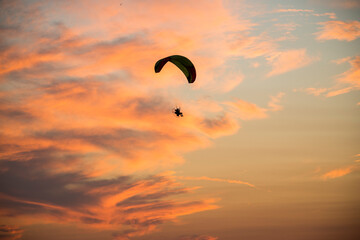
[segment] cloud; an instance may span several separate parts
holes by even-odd
[[[269,63],[272,67],[272,69],[267,75],[268,77],[281,74],[300,68],[305,66],[317,60],[319,58],[308,56],[306,52],[306,49],[296,49],[294,50],[290,50],[276,53],[271,56],[270,55],[267,59]]]
[[[172,221],[178,216],[191,214],[195,212],[208,210],[217,208],[212,199],[199,200],[169,200],[168,198],[181,194],[188,194],[193,189],[183,187],[168,177],[160,175],[139,179],[129,176],[121,176],[111,179],[96,179],[85,176],[80,172],[66,173],[50,173],[46,171],[49,162],[60,160],[51,158],[45,154],[41,159],[37,153],[36,158],[26,161],[2,161],[0,175],[2,192],[0,196],[2,214],[31,219],[31,223],[52,223],[56,222],[81,224],[85,226],[116,230],[123,226],[131,229],[134,235],[140,235],[153,230],[163,223]]]
[[[219,237],[215,237],[207,235],[189,235],[185,236],[181,236],[178,240],[217,240],[218,238]]]
[[[308,94],[316,96],[319,96],[329,90],[326,88],[306,88],[304,91]]]
[[[213,178],[204,176],[200,177],[196,177],[180,176],[175,176],[175,178],[186,180],[204,180],[208,181],[223,182],[236,184],[245,185],[252,187],[256,187],[253,184],[246,182],[238,180],[225,179],[217,178]]]
[[[359,37],[360,37],[360,22],[358,21],[350,21],[346,22],[342,21],[329,21],[320,23],[318,24],[322,25],[322,26],[320,31],[315,34],[317,35],[316,39],[320,41],[327,40],[353,41]]]
[[[280,13],[283,12],[310,12],[310,13],[314,12],[314,10],[308,9],[279,9],[275,11]]]
[[[0,239],[8,240],[12,240],[21,239],[23,232],[23,230],[16,226],[4,225],[0,225]]]
[[[235,132],[239,129],[239,124],[228,114],[224,115],[218,115],[217,117],[209,118],[204,118],[200,123],[201,130],[202,128],[204,132],[205,133],[212,137],[217,137],[221,136],[228,135]]]
[[[189,57],[196,65],[204,87],[211,82],[217,87],[217,79],[222,76],[222,93],[230,91],[241,83],[243,76],[236,68],[228,69],[222,66],[229,56],[226,43],[228,32],[249,30],[251,23],[236,18],[223,8],[221,1],[198,1],[194,6],[192,1],[175,1],[165,4],[151,1],[127,2],[120,8],[118,1],[92,2],[91,7],[83,8],[85,2],[81,1],[71,4],[64,2],[1,2],[1,16],[0,72],[3,91],[0,95],[0,123],[7,126],[0,131],[0,204],[1,216],[7,216],[27,224],[68,223],[87,228],[97,228],[114,232],[114,237],[126,239],[150,233],[165,223],[171,223],[181,216],[218,208],[215,200],[210,198],[196,199],[191,194],[195,189],[182,186],[172,178],[156,175],[156,171],[170,168],[183,162],[183,153],[208,146],[213,138],[234,134],[239,128],[238,119],[227,113],[221,103],[213,101],[211,109],[187,108],[188,102],[184,103],[184,119],[178,119],[170,113],[179,96],[173,93],[175,89],[188,87],[186,80],[179,70],[169,67],[160,74],[154,74],[153,65],[157,59],[178,52]],[[20,236],[21,230],[14,227],[7,229]],[[208,88],[200,97],[208,94]]]
[[[272,99],[268,102],[268,108],[262,108],[252,103],[239,99],[235,99],[235,100],[230,102],[230,101],[225,102],[224,104],[229,107],[230,111],[238,118],[242,120],[246,120],[259,119],[267,118],[268,116],[267,112],[274,112],[282,110],[282,106],[278,104],[283,96],[285,94],[281,92],[276,95],[277,96],[273,96],[269,97]]]
[[[343,58],[338,59],[331,61],[334,63],[338,64],[342,64],[346,62],[350,62],[348,61],[351,60],[351,57],[345,57]]]
[[[346,87],[348,88],[344,88],[336,90],[329,91],[326,95],[326,97],[332,97],[343,94],[350,92],[352,89],[353,91],[353,87]]]
[[[316,13],[314,10],[310,9],[279,9],[274,12],[279,13],[294,13],[310,15],[318,17],[326,16],[332,19],[336,19],[337,18],[335,13],[329,12],[331,13]]]
[[[240,99],[237,99],[233,102],[229,102],[227,103],[235,114],[236,114],[236,116],[243,120],[259,119],[268,117],[267,116],[266,111],[266,109],[257,106],[256,104],[250,103]]]
[[[357,56],[353,59],[349,60],[351,67],[349,70],[340,75],[338,79],[337,80],[342,83],[347,83],[352,85],[355,87],[360,87],[360,56]]]
[[[360,56],[355,56],[354,58],[348,57],[332,61],[337,64],[349,63],[351,66],[351,68],[345,72],[337,76],[336,80],[336,84],[334,86],[326,88],[307,88],[304,90],[300,90],[302,91],[315,96],[321,96],[332,97],[347,93],[349,92],[358,90],[360,87]]]
[[[183,153],[209,146],[212,140],[219,137],[234,134],[240,127],[239,119],[248,120],[267,117],[268,111],[279,111],[278,96],[269,101],[267,108],[262,108],[253,103],[240,100],[233,103],[234,109],[228,112],[229,105],[213,99],[194,104],[198,100],[184,101],[183,90],[189,91],[186,80],[179,70],[169,66],[160,74],[154,74],[153,67],[157,59],[176,53],[188,56],[196,65],[201,80],[194,83],[191,94],[196,93],[200,100],[216,89],[217,97],[225,98],[222,94],[233,90],[242,82],[243,76],[236,66],[232,68],[223,67],[236,55],[246,58],[267,57],[277,53],[277,44],[265,34],[250,37],[250,31],[254,24],[232,15],[223,6],[221,1],[184,1],[159,1],[129,1],[119,7],[119,1],[93,2],[78,1],[71,3],[60,1],[21,1],[1,2],[1,16],[0,72],[3,91],[0,95],[0,124],[7,126],[0,131],[0,201],[1,214],[29,224],[44,223],[70,223],[78,226],[110,230],[114,232],[114,237],[125,239],[146,234],[156,230],[164,223],[171,223],[181,216],[218,208],[216,201],[209,198],[195,200],[191,193],[194,189],[182,186],[170,177],[155,175],[157,171],[174,167],[184,162]],[[184,102],[184,118],[178,119],[172,115],[171,110],[178,101]],[[252,186],[250,183],[232,180],[208,178],[209,181],[223,181]]]
[[[258,36],[249,36],[246,32],[233,34],[229,34],[228,38],[229,50],[229,54],[246,58],[252,58],[265,57],[269,65],[271,65],[272,69],[267,75],[269,77],[285,73],[305,66],[319,59],[318,57],[308,55],[305,49],[301,49],[279,50],[278,41],[294,39],[290,32],[298,25],[291,24],[281,25],[274,25],[281,30],[285,30],[286,31],[284,36],[276,39],[270,38],[267,33],[263,33]]]
[[[241,34],[233,34],[229,36],[229,49],[230,53],[239,56],[246,58],[255,58],[263,56],[267,56],[272,54],[277,51],[277,45],[274,40],[269,37],[265,34],[261,34],[258,36],[249,36],[243,33]]]
[[[269,109],[268,107],[267,111],[274,111],[272,112],[280,111],[284,108],[280,105],[277,103],[280,103],[281,100],[285,94],[286,93],[280,92],[275,96],[271,96],[270,99],[271,99],[268,104]]]
[[[311,0],[312,3],[334,8],[339,9],[345,9],[358,8],[360,7],[360,3],[356,0],[344,0],[340,1],[336,0]]]
[[[338,76],[336,80],[338,84],[333,87],[328,89],[329,90],[326,95],[326,97],[331,97],[347,93],[351,91],[358,90],[360,87],[360,56],[356,56],[355,58],[347,58],[341,59],[337,62],[335,63],[340,64],[346,62],[348,62],[351,66],[351,68],[345,72],[339,75]]]
[[[336,169],[330,171],[322,175],[321,178],[324,180],[339,178],[347,175],[353,172],[358,170],[359,168],[359,166],[355,164],[353,165],[352,165]]]

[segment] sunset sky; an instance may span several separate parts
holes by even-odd
[[[360,239],[360,19],[360,1],[354,0],[83,0],[74,1],[54,0],[2,0],[0,7],[0,239],[49,240],[336,240]],[[157,60],[175,54],[186,56],[195,64],[198,79],[190,85],[183,73],[173,64],[167,63],[159,74],[153,71]],[[176,106],[181,107],[184,117],[176,117],[171,111]]]

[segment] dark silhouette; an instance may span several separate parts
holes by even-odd
[[[181,111],[180,107],[177,107],[173,109],[173,113],[176,114],[177,117],[183,117],[183,113]]]
[[[161,59],[157,61],[154,67],[155,73],[159,73],[167,62],[171,62],[175,65],[183,72],[187,79],[189,84],[193,83],[195,81],[196,77],[196,71],[194,66],[192,62],[187,58],[183,56],[179,55],[173,55],[168,57]]]

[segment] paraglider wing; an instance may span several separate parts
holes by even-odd
[[[159,61],[156,62],[155,67],[155,71],[156,73],[160,72],[165,64],[169,61],[176,65],[185,75],[187,78],[189,83],[193,83],[195,81],[196,77],[196,71],[194,66],[192,62],[187,58],[183,56],[177,55],[174,55],[167,57],[159,60]]]

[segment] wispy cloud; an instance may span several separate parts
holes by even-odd
[[[314,10],[308,9],[279,9],[275,11],[278,12],[310,12],[310,13],[314,12]]]
[[[337,18],[335,13],[331,12],[325,13],[318,13],[316,12],[312,9],[278,9],[274,12],[279,13],[291,13],[304,14],[318,17],[322,17],[325,16],[330,18],[331,19],[335,19]]]
[[[285,94],[284,92],[281,92],[277,94],[278,95],[272,96],[270,98],[271,100],[269,101],[268,105],[269,109],[268,107],[267,111],[274,111],[272,112],[280,111],[284,108],[280,105],[279,104],[281,100]]]
[[[336,82],[333,86],[326,88],[307,88],[304,90],[300,90],[312,95],[317,96],[333,97],[353,91],[360,89],[360,56],[355,56],[354,58],[348,57],[332,61],[337,64],[341,64],[346,63],[350,64],[351,68],[345,72],[337,76]]]
[[[219,237],[215,237],[207,235],[190,235],[186,236],[182,236],[177,240],[217,240],[218,238]]]
[[[23,232],[23,230],[16,226],[6,225],[0,225],[0,239],[8,240],[12,240],[21,239]]]
[[[326,97],[332,97],[343,94],[347,93],[353,90],[355,88],[351,87],[347,87],[345,88],[334,90],[329,91],[326,95]]]
[[[266,118],[268,116],[266,113],[266,109],[260,107],[255,104],[239,99],[235,99],[235,101],[231,102],[227,102],[227,103],[230,107],[230,108],[236,115],[238,117],[243,120],[247,120],[256,119]]]
[[[271,55],[272,53],[277,51],[278,46],[275,41],[265,34],[261,34],[258,36],[250,36],[243,34],[233,34],[229,36],[229,50],[231,54],[244,57],[245,58],[254,58]]]
[[[256,186],[250,183],[238,180],[225,179],[217,178],[213,178],[204,176],[198,177],[180,176],[174,176],[179,179],[190,180],[203,180],[210,181],[221,182],[237,184],[251,186],[249,187],[254,187]]]
[[[350,21],[346,22],[342,21],[330,21],[326,22],[323,22],[318,24],[322,25],[319,32],[316,33],[317,37],[315,38],[320,41],[327,40],[353,41],[354,40],[360,37],[360,22],[358,21]]]
[[[325,180],[339,178],[347,175],[353,172],[358,170],[359,168],[360,167],[356,164],[352,165],[335,169],[328,172],[327,172],[320,177]]]
[[[259,107],[258,105],[239,99],[234,99],[234,101],[229,101],[223,103],[227,106],[228,106],[230,111],[238,118],[242,120],[262,119],[268,117],[268,112],[272,112],[281,111],[283,106],[279,105],[281,99],[284,95],[285,94],[281,92],[274,96],[270,96],[270,100],[267,105],[269,106],[266,108]]]
[[[349,70],[340,75],[338,79],[337,79],[339,82],[346,83],[353,85],[355,87],[360,87],[360,56],[357,56],[353,59],[349,60],[351,67]]]
[[[316,4],[337,9],[344,9],[359,8],[360,6],[360,5],[359,1],[355,0],[344,0],[340,1],[336,0],[312,0],[310,1],[312,4]]]
[[[307,88],[303,91],[306,92],[308,94],[316,96],[319,96],[324,93],[328,91],[328,89],[326,88]]]
[[[319,59],[316,57],[308,56],[306,49],[298,49],[294,50],[290,50],[282,52],[279,52],[272,55],[267,58],[268,62],[272,65],[272,69],[268,74],[269,78],[271,76],[277,75],[291,71],[305,66]]]

